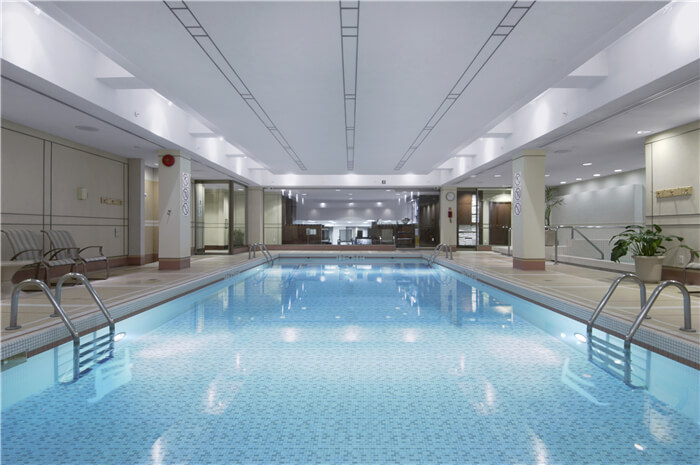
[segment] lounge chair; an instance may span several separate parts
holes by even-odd
[[[45,270],[45,275],[44,279],[47,284],[50,284],[51,276],[51,269],[55,267],[70,265],[70,270],[74,272],[76,264],[75,260],[69,257],[65,258],[61,258],[56,256],[59,251],[52,249],[43,253],[43,247],[39,236],[30,230],[19,230],[1,230],[6,236],[11,247],[13,256],[9,260],[16,260],[20,261],[24,260],[32,262],[25,267],[35,269],[34,277],[38,280],[41,267]]]
[[[109,278],[109,259],[102,253],[103,246],[92,245],[81,248],[77,247],[76,243],[69,231],[61,230],[43,230],[42,232],[47,236],[53,249],[57,250],[56,258],[67,259],[73,260],[77,263],[83,264],[83,274],[87,274],[88,263],[104,261],[105,265],[105,279]],[[83,253],[89,249],[98,249],[98,255],[87,256]]]

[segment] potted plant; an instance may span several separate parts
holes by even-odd
[[[664,254],[667,250],[665,243],[675,241],[679,243],[672,248],[680,247],[688,249],[694,257],[698,256],[698,252],[683,243],[684,238],[674,235],[664,235],[660,226],[653,224],[649,226],[633,225],[626,226],[624,231],[612,237],[610,242],[616,239],[611,254],[611,260],[617,262],[629,252],[634,257],[636,274],[645,282],[659,282],[661,278]]]
[[[547,186],[545,188],[545,226],[550,227],[550,218],[552,210],[554,207],[564,204],[564,198],[557,198],[557,190],[555,187]],[[546,229],[545,234],[545,246],[555,246],[556,232],[553,230]]]

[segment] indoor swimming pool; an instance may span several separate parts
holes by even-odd
[[[700,409],[697,371],[635,346],[628,360],[621,351],[622,342],[595,330],[593,342],[586,339],[585,325],[448,270],[426,265],[426,261],[338,260],[322,263],[311,260],[291,260],[251,270],[118,323],[112,357],[72,383],[70,344],[35,356],[2,374],[2,464],[362,464],[700,464]]]

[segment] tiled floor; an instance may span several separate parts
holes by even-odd
[[[620,272],[609,272],[562,264],[547,263],[545,271],[524,271],[513,269],[511,258],[492,252],[479,252],[465,251],[454,254],[454,262],[461,266],[517,286],[534,291],[538,294],[593,310]],[[138,306],[138,302],[149,296],[158,301],[158,295],[179,286],[190,284],[249,262],[247,253],[231,256],[192,256],[191,268],[179,271],[159,271],[157,263],[134,267],[125,267],[114,269],[110,278],[106,280],[96,279],[91,282],[108,309],[131,302]],[[6,331],[10,318],[10,289],[3,287],[1,304],[2,344],[63,324],[58,319],[49,317],[53,310],[45,297],[37,292],[24,293],[20,296],[19,321],[22,328],[15,331]],[[676,338],[700,345],[700,333],[687,333],[678,330],[683,323],[683,303],[681,293],[674,288],[668,288],[659,297],[651,313],[652,319],[644,321],[643,326],[650,327]],[[631,323],[639,312],[639,289],[633,282],[625,282],[618,289],[606,307],[605,313]],[[81,286],[68,286],[63,289],[62,304],[71,318],[80,319],[98,311],[88,292]],[[700,296],[696,294],[691,297],[692,319],[694,327],[700,326]],[[653,289],[653,284],[647,287],[647,296]]]

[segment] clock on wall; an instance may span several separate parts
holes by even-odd
[[[453,192],[447,192],[445,196],[446,200],[451,201],[453,201],[455,198],[455,193]]]

